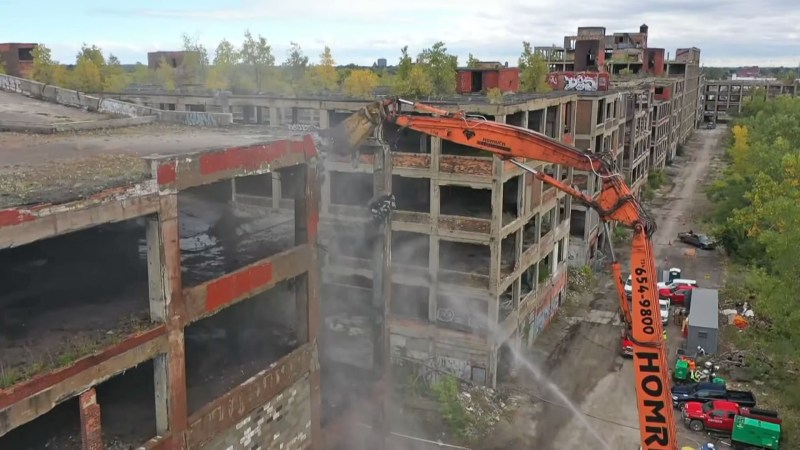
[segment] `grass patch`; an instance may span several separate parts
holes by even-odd
[[[34,353],[31,349],[27,349],[28,356],[24,364],[11,366],[4,363],[0,359],[0,389],[6,389],[40,374],[72,365],[80,359],[97,352],[111,345],[117,344],[133,333],[144,331],[152,325],[148,318],[143,314],[133,314],[120,317],[117,325],[112,331],[87,334],[77,334],[68,341],[56,352]]]

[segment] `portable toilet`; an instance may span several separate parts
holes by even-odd
[[[673,280],[681,278],[681,274],[682,272],[680,268],[674,267],[669,269],[668,282],[672,282]]]

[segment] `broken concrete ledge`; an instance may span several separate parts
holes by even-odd
[[[233,115],[229,113],[216,113],[185,111],[167,111],[112,99],[88,95],[84,93],[7,75],[0,75],[0,90],[18,93],[34,98],[66,106],[83,109],[88,111],[109,114],[129,118],[155,117],[157,122],[162,122],[202,127],[219,127],[233,124]]]
[[[15,122],[13,123],[0,121],[0,131],[5,132],[20,132],[42,134],[53,134],[63,132],[108,129],[119,128],[143,125],[155,122],[158,116],[147,116],[142,117],[111,119],[93,121],[65,122],[49,124],[44,124],[24,122]]]

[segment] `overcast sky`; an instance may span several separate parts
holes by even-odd
[[[104,0],[38,0],[2,0],[3,12],[0,16],[0,42],[40,42],[48,45],[61,62],[72,63],[82,42],[93,43],[116,55],[125,63],[145,61],[147,51],[179,49],[183,31],[199,38],[211,51],[223,37],[238,44],[245,29],[267,37],[279,62],[284,59],[290,41],[298,42],[314,61],[325,45],[330,46],[338,63],[370,64],[380,57],[396,63],[401,46],[408,45],[413,54],[439,40],[444,40],[462,64],[470,52],[480,59],[506,61],[515,66],[524,39],[535,45],[562,45],[564,35],[575,33],[578,26],[606,26],[607,32],[636,31],[643,22],[649,25],[649,46],[664,48],[673,56],[676,48],[696,46],[702,49],[701,64],[710,66],[773,65],[800,66],[800,0],[611,0],[582,2],[530,0],[300,0],[126,0],[115,2]]]

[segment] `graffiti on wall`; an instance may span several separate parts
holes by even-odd
[[[211,114],[200,112],[185,112],[184,123],[190,126],[211,127],[217,126],[216,122]]]
[[[15,92],[22,92],[21,86],[20,79],[13,77],[5,75],[0,75],[0,90],[10,91]]]
[[[598,86],[597,77],[586,74],[578,74],[574,75],[564,75],[565,85],[564,90],[584,91],[598,91]]]
[[[133,104],[112,99],[104,99],[100,101],[99,112],[117,115],[131,118],[139,116],[137,106]]]
[[[465,360],[443,356],[436,356],[436,367],[441,370],[452,374],[463,379],[470,379],[471,375],[471,366],[469,362]]]
[[[559,306],[558,296],[554,296],[547,302],[542,304],[533,312],[529,315],[527,320],[529,329],[526,335],[526,344],[529,348],[533,343],[539,334],[543,331],[557,313]]]

